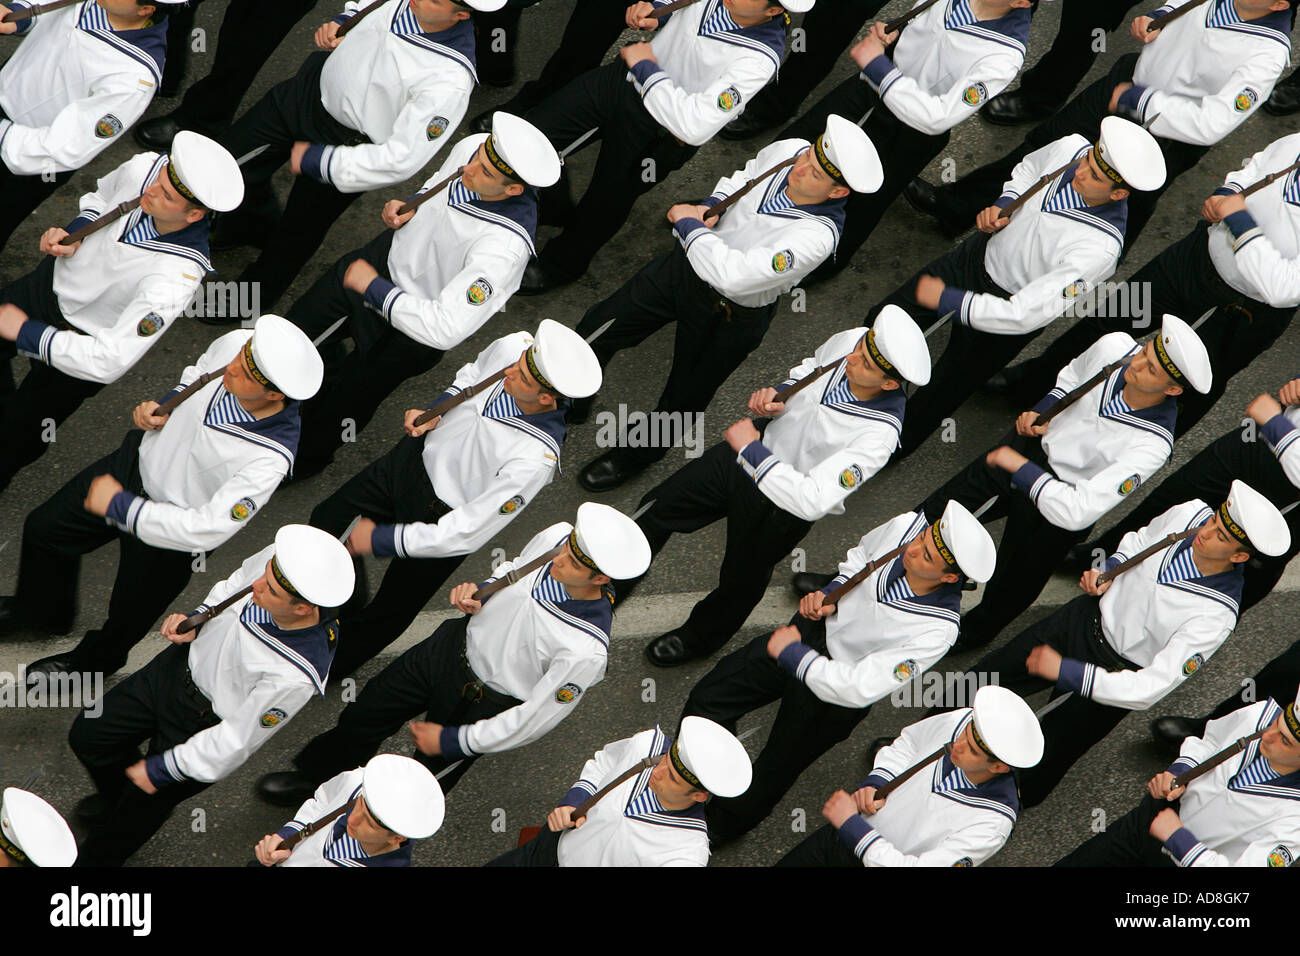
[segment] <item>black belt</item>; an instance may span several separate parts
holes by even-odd
[[[483,682],[474,672],[468,661],[467,651],[468,628],[462,637],[459,656],[464,683],[461,692],[463,698],[476,703],[486,698],[491,703],[499,705],[503,709],[516,706],[522,703],[519,699],[495,690]]]
[[[1101,622],[1099,598],[1094,610],[1090,631],[1092,649],[1097,659],[1091,663],[1098,664],[1109,672],[1141,670],[1140,666],[1119,654],[1111,647],[1105,637]]]
[[[199,712],[201,718],[211,717],[213,723],[218,722],[212,704],[209,699],[198,687],[193,680],[191,672],[187,664],[184,674],[184,690],[191,702]]]

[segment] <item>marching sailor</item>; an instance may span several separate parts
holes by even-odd
[[[615,294],[588,310],[576,331],[585,337],[613,320],[593,344],[603,368],[620,350],[636,346],[667,323],[676,322],[673,361],[655,413],[701,413],[724,381],[760,343],[776,313],[777,301],[833,253],[844,225],[845,198],[853,191],[872,192],[881,186],[880,160],[866,134],[847,119],[832,114],[811,139],[784,139],[763,149],[740,170],[720,181],[704,204],[674,204],[666,214],[680,245],[650,262]],[[667,447],[618,447],[594,459],[578,474],[579,483],[589,491],[606,491],[618,486],[666,455]],[[716,218],[708,210],[782,162],[797,158],[793,166],[773,175]],[[570,421],[584,421],[591,401],[580,403]]]
[[[648,659],[657,666],[673,667],[717,651],[736,633],[762,596],[776,562],[789,553],[821,516],[844,513],[844,500],[877,473],[897,446],[906,404],[902,383],[925,384],[930,378],[929,354],[920,329],[901,309],[885,309],[865,334],[860,328],[836,333],[793,370],[783,389],[821,370],[820,378],[786,402],[776,400],[777,389],[758,389],[750,398],[749,409],[754,416],[776,416],[760,430],[749,417],[728,427],[724,440],[645,494],[640,504],[654,503],[637,519],[656,554],[674,532],[691,533],[720,518],[727,517],[727,546],[716,587],[693,608],[686,623],[655,639],[645,648]]]
[[[301,867],[306,866],[365,867],[410,866],[414,840],[430,837],[441,827],[445,812],[444,794],[432,772],[410,757],[382,753],[370,759],[366,765],[340,774],[323,783],[284,826],[263,838],[255,847],[256,860],[265,866]],[[333,822],[314,830],[290,850],[280,848],[283,841],[302,832],[340,809],[344,809]]]
[[[23,40],[0,69],[0,249],[6,245],[12,233],[53,191],[110,145],[147,110],[161,82],[167,43],[166,9],[185,0],[90,0],[12,23],[0,23],[0,35],[22,35]],[[1,8],[6,13],[36,6],[28,0],[12,0]]]
[[[1005,516],[1008,520],[998,549],[1002,559],[983,592],[980,605],[964,614],[957,648],[984,646],[1032,603],[1072,544],[1084,539],[1092,525],[1154,474],[1172,454],[1178,395],[1186,388],[1207,391],[1212,377],[1207,352],[1194,331],[1177,317],[1166,315],[1160,335],[1141,347],[1127,333],[1110,333],[1060,371],[1054,390],[1016,419],[1015,432],[986,454],[979,456],[926,499],[922,506],[927,517],[940,515],[950,499],[975,509],[993,498],[997,499],[981,518],[986,524]],[[1126,362],[1044,426],[1035,424],[1039,416],[1112,363]]]
[[[1035,766],[1043,754],[1043,734],[1029,706],[1012,692],[993,684],[978,689],[970,707],[926,718],[905,727],[895,742],[876,753],[874,769],[852,795],[839,790],[829,798],[822,811],[829,824],[803,841],[776,865],[781,866],[978,866],[988,861],[1007,841],[1016,823],[1020,806],[1014,771]],[[876,791],[945,746],[948,751],[905,781],[883,800],[875,800]]]
[[[1152,214],[1159,196],[1211,148],[1235,130],[1265,102],[1290,60],[1291,0],[1213,0],[1153,33],[1146,30],[1154,18],[1194,1],[1171,0],[1157,10],[1136,17],[1129,28],[1134,38],[1144,45],[1141,52],[1121,55],[1107,74],[1072,99],[1066,106],[1029,132],[1020,147],[948,185],[936,188],[916,179],[904,193],[917,209],[936,217],[954,235],[965,229],[972,218],[993,198],[999,185],[1027,154],[1071,133],[1095,138],[1100,123],[1109,115],[1123,116],[1150,129],[1159,144],[1168,174],[1160,184],[1132,199],[1124,242],[1131,247]]]
[[[321,382],[322,365],[314,347],[298,328],[278,316],[261,316],[253,330],[238,329],[220,337],[181,376],[181,383],[163,399],[176,395],[206,372],[218,372],[214,379],[191,393],[167,416],[155,415],[159,402],[141,402],[133,411],[134,426],[117,450],[83,470],[25,518],[16,594],[0,600],[0,629],[31,628],[49,633],[67,634],[75,618],[80,557],[116,539],[121,552],[105,623],[87,633],[77,647],[42,659],[27,668],[29,678],[39,672],[114,671],[125,665],[128,653],[190,581],[195,555],[215,549],[237,534],[266,504],[292,466],[297,441],[299,401],[313,394]]]
[[[776,76],[785,50],[787,13],[811,10],[816,0],[704,0],[655,20],[649,13],[669,0],[641,0],[627,8],[627,23],[634,28],[657,30],[652,41],[622,46],[613,62],[581,75],[525,115],[561,150],[597,126],[602,144],[590,185],[565,220],[563,231],[550,241],[526,271],[520,294],[538,294],[581,277],[596,254],[624,224],[637,198],[682,166],[728,122],[740,116],[752,97]],[[561,198],[553,192],[543,196],[543,214]],[[558,189],[567,189],[567,178]]]
[[[0,868],[25,866],[48,867],[70,867],[76,859],[78,851],[74,836],[61,814],[42,798],[23,789],[7,787],[0,796]]]
[[[974,115],[1011,83],[1023,64],[1030,31],[1030,0],[958,0],[934,5],[907,24],[905,30],[886,33],[884,23],[873,24],[868,35],[852,47],[850,55],[861,71],[842,82],[782,132],[782,138],[810,136],[823,125],[828,114],[835,113],[854,119],[865,117],[863,128],[880,150],[884,171],[882,186],[869,196],[860,193],[848,198],[846,227],[835,258],[821,263],[813,279],[826,279],[842,270],[876,227],[885,212],[902,191],[948,144],[951,129]]]
[[[314,35],[318,51],[308,56],[294,77],[275,86],[222,136],[222,141],[237,157],[268,143],[271,149],[248,166],[249,198],[237,216],[227,218],[218,233],[219,248],[245,243],[261,246],[262,252],[241,274],[239,282],[261,282],[263,304],[272,307],[321,244],[329,228],[363,192],[401,183],[427,165],[459,125],[477,80],[472,12],[498,10],[506,0],[391,0],[366,15],[341,41],[336,35],[341,25],[359,14],[362,3],[347,0],[345,13],[324,24]],[[270,177],[287,161],[296,178],[283,214],[278,214]]]
[[[405,653],[367,683],[358,698],[344,709],[335,728],[314,738],[293,760],[299,770],[268,774],[258,784],[259,793],[272,803],[292,806],[324,780],[374,754],[384,740],[409,721],[418,759],[438,774],[444,790],[449,790],[481,755],[515,749],[539,739],[572,713],[586,692],[604,678],[611,628],[613,595],[610,580],[640,575],[650,563],[649,546],[633,520],[605,505],[585,503],[579,507],[575,524],[560,522],[536,534],[513,561],[498,566],[491,581],[529,572],[491,595],[474,599],[481,584],[465,582],[452,590],[450,603],[466,615],[446,621],[431,636]],[[425,711],[425,720],[410,720]]]
[[[1214,385],[1206,396],[1185,396],[1179,407],[1178,434],[1186,433],[1220,399],[1232,377],[1271,346],[1288,327],[1300,302],[1300,170],[1293,170],[1243,199],[1241,193],[1268,175],[1289,169],[1300,157],[1300,132],[1278,139],[1252,157],[1243,168],[1232,172],[1204,203],[1197,225],[1182,239],[1169,246],[1129,277],[1129,290],[1145,290],[1147,314],[1198,314],[1207,306],[1215,310],[1198,331],[1211,354]],[[1039,394],[1048,385],[1043,376],[1106,332],[1132,328],[1132,309],[1096,309],[1051,343],[1040,356],[1007,372],[1007,381],[1019,398]]]
[[[485,545],[522,512],[557,475],[565,434],[564,400],[591,394],[600,386],[601,372],[592,350],[575,332],[551,320],[542,320],[535,337],[522,331],[499,338],[459,371],[440,401],[456,396],[505,369],[504,379],[469,398],[442,416],[418,426],[419,408],[405,412],[405,435],[389,453],[367,466],[313,510],[309,523],[340,536],[358,514],[362,515],[347,541],[360,566],[362,555],[391,558],[378,594],[364,607],[364,594],[340,616],[352,637],[340,650],[334,673],[344,677],[400,636],[465,558]]]
[[[904,307],[926,325],[941,316],[952,316],[951,334],[943,355],[936,361],[932,386],[912,394],[899,456],[910,454],[975,391],[1019,353],[1038,334],[1116,270],[1123,246],[1131,191],[1156,189],[1165,177],[1162,158],[1154,137],[1131,122],[1108,117],[1096,141],[1070,134],[1028,155],[1016,167],[998,200],[979,214],[979,232],[921,270],[882,301]],[[1065,169],[1007,219],[1001,210],[1065,165]]]
[[[754,762],[754,781],[742,797],[713,800],[707,808],[711,841],[714,848],[749,831],[766,817],[794,783],[800,773],[834,745],[847,738],[869,712],[872,705],[933,666],[947,651],[958,635],[962,578],[985,582],[995,569],[996,551],[988,532],[960,503],[950,502],[939,520],[930,525],[921,513],[903,513],[868,533],[845,557],[838,576],[824,589],[805,595],[791,624],[759,637],[721,660],[690,692],[682,714],[707,717],[733,730],[738,718],[777,699],[782,703],[763,750]],[[840,600],[837,592],[872,561],[901,548],[906,550],[879,567]]]
[[[1242,565],[1257,553],[1276,556],[1290,547],[1290,535],[1284,518],[1268,500],[1244,482],[1236,481],[1216,511],[1199,498],[1176,506],[1139,531],[1128,533],[1101,569],[1087,570],[1079,582],[1084,593],[972,666],[973,673],[999,673],[999,684],[1025,697],[1052,685],[1054,699],[1070,691],[1073,696],[1042,718],[1047,752],[1036,768],[1021,777],[1021,801],[1027,808],[1043,801],[1078,758],[1110,732],[1130,711],[1150,708],[1200,670],[1230,635],[1237,624],[1243,581]],[[1199,528],[1197,535],[1169,545],[1099,587],[1096,578],[1166,537]]]
[[[736,797],[749,786],[753,769],[743,745],[727,729],[702,717],[685,717],[675,742],[657,727],[606,745],[587,761],[579,778],[548,816],[547,824],[533,841],[492,861],[489,866],[631,867],[706,866],[709,855],[709,840],[705,809],[711,797]],[[573,812],[584,802],[615,782],[583,816],[573,820]],[[636,766],[639,758],[651,765],[619,782],[619,775]]]
[[[403,380],[432,369],[444,353],[468,338],[504,307],[518,287],[526,264],[534,253],[538,189],[557,180],[561,163],[548,140],[529,123],[508,114],[496,113],[491,134],[471,134],[449,150],[446,161],[413,198],[419,197],[463,166],[460,177],[445,186],[445,195],[427,201],[420,209],[398,215],[404,201],[395,199],[385,205],[382,217],[388,228],[365,246],[343,256],[288,310],[287,317],[316,341],[343,315],[348,320],[321,343],[327,349],[347,336],[356,346],[344,361],[327,364],[327,388],[303,408],[303,438],[296,477],[304,477],[325,468],[341,441],[343,418],[353,419],[357,433],[370,421],[377,407]]]
[[[1147,783],[1148,794],[1137,807],[1058,862],[1056,866],[1255,866],[1288,867],[1300,852],[1300,726],[1295,699],[1288,698],[1285,708],[1271,698],[1238,709],[1209,723],[1201,736],[1187,738],[1176,761]],[[1184,787],[1172,788],[1176,776],[1194,769],[1241,738],[1263,731],[1262,736],[1250,742],[1240,756],[1233,756]]]
[[[328,612],[350,598],[355,576],[346,549],[327,533],[305,525],[285,525],[276,534],[274,544],[249,557],[233,575],[214,586],[195,613],[209,611],[251,585],[250,592],[189,633],[176,632],[186,615],[171,614],[160,631],[173,644],[105,695],[99,716],[79,715],[69,734],[69,744],[92,778],[98,792],[78,805],[78,816],[93,824],[77,862],[86,866],[122,865],[166,820],[176,805],[236,770],[317,693],[323,694],[340,629]],[[148,756],[141,758],[138,744],[149,738]]]
[[[81,197],[79,214],[65,229],[53,227],[44,232],[39,246],[46,257],[37,268],[0,291],[0,359],[9,364],[16,351],[32,359],[31,369],[0,408],[0,444],[7,450],[0,463],[0,491],[21,468],[46,452],[45,419],[61,424],[81,403],[130,369],[170,328],[200,288],[204,274],[213,271],[209,258],[209,211],[233,209],[243,195],[243,179],[234,158],[215,142],[190,132],[177,136],[170,154],[140,153],[99,180],[95,191]],[[58,244],[66,235],[112,212],[121,203],[139,198],[139,208],[71,247]]]

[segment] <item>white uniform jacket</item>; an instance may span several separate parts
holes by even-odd
[[[1292,309],[1300,304],[1300,170],[1295,170],[1245,199],[1247,209],[1232,214],[1209,228],[1208,250],[1219,276],[1234,290],[1278,309]],[[1241,192],[1269,174],[1286,168],[1300,159],[1300,132],[1276,140],[1251,158],[1244,168],[1230,173],[1215,195],[1229,195]]]
[[[947,584],[924,596],[916,596],[906,581],[901,554],[872,573],[839,604],[835,594],[842,584],[876,558],[917,537],[930,526],[922,512],[908,512],[899,515],[865,535],[840,564],[838,576],[823,589],[827,603],[834,603],[837,609],[826,621],[827,657],[800,641],[787,646],[777,663],[803,681],[819,699],[838,706],[862,708],[884,698],[937,662],[958,638],[961,590],[960,584]]]
[[[219,722],[162,753],[147,757],[146,768],[151,782],[159,788],[188,780],[211,782],[222,779],[239,767],[318,692],[322,696],[340,632],[335,619],[307,628],[284,630],[277,627],[269,613],[254,605],[251,593],[200,627],[189,651],[189,670],[195,686],[210,702]],[[214,586],[197,610],[206,610],[261,577],[275,549],[273,544],[247,559],[232,576]]]
[[[434,429],[424,434],[423,461],[438,499],[453,509],[434,523],[378,524],[372,536],[373,553],[380,557],[427,558],[470,554],[491,540],[551,481],[559,468],[560,449],[565,436],[564,411],[560,409],[525,416],[504,390],[504,382],[500,382],[447,413]],[[453,395],[517,361],[534,339],[528,332],[515,332],[493,342],[470,363],[459,369],[452,387],[440,397]]]
[[[1030,31],[1030,10],[1014,8],[1000,18],[977,21],[968,0],[944,0],[910,21],[895,45],[892,58],[882,54],[868,63],[860,75],[878,94],[886,107],[900,120],[921,133],[940,135],[974,114],[1009,85],[1023,65]]]
[[[320,75],[321,104],[337,122],[367,135],[372,142],[349,146],[312,144],[300,162],[303,173],[344,193],[357,193],[405,181],[429,163],[450,137],[463,117],[476,82],[474,29],[471,20],[463,20],[443,32],[423,34],[407,0],[390,0],[353,29],[329,56]],[[350,0],[346,5],[349,15],[364,5]]]
[[[19,22],[17,33],[25,38],[0,70],[0,158],[11,173],[22,175],[72,171],[85,165],[120,137],[146,111],[161,81],[166,48],[167,21],[138,30],[114,31],[102,7],[90,0]],[[13,0],[5,5],[12,11],[35,5],[25,0]]]
[[[1141,668],[1109,672],[1093,664],[1067,658],[1063,659],[1057,685],[1107,705],[1135,710],[1148,709],[1202,667],[1229,636],[1236,625],[1243,584],[1242,566],[1211,575],[1202,575],[1193,562],[1190,538],[1155,554],[1114,580],[1100,599],[1101,623],[1104,639],[1115,652]],[[1203,525],[1214,513],[1203,501],[1195,500],[1175,506],[1138,531],[1127,533],[1105,567],[1110,569],[1168,535]]]
[[[21,326],[16,345],[19,351],[73,377],[101,383],[115,382],[153,346],[195,297],[206,273],[213,271],[209,258],[210,219],[204,218],[168,235],[159,235],[151,218],[138,209],[83,241],[74,255],[55,261],[52,286],[62,315],[73,328],[62,330],[31,318]],[[142,152],[99,180],[95,191],[80,197],[80,214],[68,226],[69,233],[113,210],[120,202],[138,197],[159,175],[165,176],[166,155]]]
[[[617,867],[706,866],[709,855],[707,826],[704,805],[697,803],[684,810],[665,811],[650,788],[649,779],[654,769],[646,769],[604,795],[588,814],[583,826],[565,832],[559,840],[557,854],[560,867]],[[585,763],[581,777],[557,805],[575,807],[645,757],[656,757],[668,751],[673,741],[657,727],[606,745]]]
[[[697,218],[682,218],[673,227],[696,275],[721,295],[742,306],[755,308],[773,304],[834,252],[844,227],[846,199],[837,199],[811,205],[795,205],[785,193],[790,169],[773,176],[728,209],[711,229]],[[811,148],[806,140],[788,138],[769,145],[732,176],[721,178],[706,205],[713,206],[780,162]]]
[[[300,403],[288,399],[280,412],[258,420],[243,409],[217,378],[189,396],[171,415],[163,428],[146,433],[140,445],[139,458],[144,497],[125,489],[114,495],[107,512],[108,519],[150,546],[181,551],[209,551],[228,541],[266,503],[292,467],[300,435]],[[183,371],[180,384],[165,399],[206,371],[223,368],[240,352],[253,330],[239,329],[217,338],[197,361]]]
[[[1119,111],[1144,124],[1158,116],[1150,127],[1151,135],[1194,145],[1211,146],[1227,136],[1268,99],[1277,80],[1290,61],[1290,10],[1275,11],[1249,21],[1241,21],[1231,0],[1213,0],[1162,29],[1155,39],[1143,47],[1135,68],[1132,87],[1119,98]],[[1187,0],[1165,4],[1148,15],[1155,17],[1182,6]]]
[[[1010,297],[946,287],[940,298],[939,314],[953,313],[956,320],[979,331],[995,334],[1022,335],[1046,327],[1082,296],[1114,273],[1123,247],[1127,217],[1127,199],[1089,207],[1071,185],[1077,163],[1073,163],[1014,214],[1009,225],[988,239],[983,263],[990,279]],[[996,205],[1005,206],[1072,158],[1081,162],[1092,145],[1082,136],[1074,133],[1028,154],[1017,164]]]
[[[1172,451],[1177,407],[1173,397],[1147,409],[1132,410],[1123,399],[1126,366],[1119,368],[1093,390],[1051,421],[1041,440],[1051,471],[1027,461],[1012,477],[1012,485],[1029,496],[1040,513],[1055,526],[1068,530],[1085,530],[1147,480],[1165,463]],[[1111,332],[1101,338],[1059,372],[1055,388],[1035,406],[1035,411],[1043,411],[1112,362],[1139,350],[1135,340],[1125,332]]]
[[[643,60],[628,72],[646,110],[661,126],[683,143],[699,147],[710,140],[723,126],[740,115],[755,95],[776,76],[785,50],[785,30],[781,17],[742,29],[731,18],[721,0],[705,0],[664,17],[650,43],[656,61]],[[665,5],[670,0],[653,0],[656,7]]]
[[[1300,444],[1296,444],[1300,436],[1297,426],[1300,422],[1300,406],[1287,406],[1284,411],[1265,424],[1262,433],[1283,469],[1285,475],[1292,485],[1300,489]]]
[[[978,866],[988,861],[1005,843],[1014,828],[1019,808],[1019,799],[1012,774],[1003,774],[975,787],[945,755],[901,785],[888,798],[883,808],[870,816],[852,815],[837,831],[842,842],[867,866]],[[972,718],[972,709],[966,708],[920,720],[902,729],[900,736],[876,755],[874,769],[861,785],[881,787],[947,743],[956,741]]]
[[[348,814],[342,814],[334,822],[310,835],[294,847],[289,858],[276,865],[283,867],[331,866],[342,867],[360,867],[409,866],[414,842],[406,840],[398,848],[387,853],[371,856],[365,853],[360,844],[346,833]],[[294,818],[277,831],[277,835],[286,839],[353,800],[360,793],[364,775],[364,767],[342,773],[326,781],[297,811]]]
[[[449,350],[473,334],[501,309],[519,287],[525,269],[534,252],[538,195],[528,186],[520,196],[487,203],[456,180],[441,195],[429,201],[394,235],[387,262],[391,280],[376,276],[365,291],[365,302],[391,325],[414,340],[435,349]],[[450,150],[446,162],[422,187],[417,196],[472,159],[487,133],[468,136]]]
[[[738,454],[737,461],[774,504],[804,520],[814,521],[828,514],[843,514],[843,501],[876,473],[899,445],[906,400],[902,388],[884,392],[869,401],[856,400],[848,386],[844,360],[857,346],[865,333],[860,327],[835,334],[791,372],[788,385],[812,373],[819,366],[841,360],[817,382],[796,395],[767,427],[762,439],[753,441]]]
[[[1300,851],[1300,772],[1276,777],[1266,763],[1256,763],[1261,743],[1256,739],[1241,753],[1189,784],[1178,811],[1184,825],[1165,841],[1165,847],[1178,866],[1290,866]],[[1183,742],[1179,758],[1167,769],[1176,775],[1194,767],[1236,741],[1270,725],[1281,711],[1277,703],[1271,699],[1246,706],[1220,719],[1209,721],[1203,738],[1189,737]]]
[[[604,679],[612,617],[612,590],[605,590],[597,599],[576,600],[550,574],[550,562],[520,580],[488,597],[481,610],[468,621],[466,657],[473,673],[492,689],[518,699],[521,703],[496,715],[468,725],[444,727],[441,738],[442,753],[448,760],[513,749],[535,741],[547,733],[576,708],[583,693]],[[499,566],[490,580],[495,580],[564,542],[573,528],[569,523],[554,524],[535,535],[515,559]]]

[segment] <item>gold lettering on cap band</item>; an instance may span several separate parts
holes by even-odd
[[[934,544],[940,555],[944,560],[947,566],[953,568],[959,568],[958,564],[951,550],[945,541],[940,530],[940,521],[936,521],[931,526],[931,533]]]
[[[817,138],[814,144],[814,155],[821,166],[830,177],[840,184],[847,187],[848,184],[840,170],[829,158],[824,148],[824,133]]]
[[[6,838],[2,831],[0,834],[0,850],[6,853],[19,863],[26,866],[32,866],[36,865],[30,859],[17,845]]]
[[[1242,543],[1249,545],[1249,539],[1244,529],[1232,519],[1228,509],[1229,503],[1226,499],[1218,510],[1219,521],[1226,531]]]
[[[508,164],[503,160],[497,151],[494,144],[494,136],[490,133],[484,144],[486,153],[491,163],[502,173],[516,179],[522,179],[517,172]]]
[[[278,583],[293,597],[302,601],[308,601],[291,584],[285,576],[280,566],[279,566],[277,557],[273,556],[271,562],[271,568],[273,575]]]
[[[972,715],[970,726],[973,739],[977,746],[992,760],[998,762],[1006,762],[999,759],[988,746],[979,733]]]
[[[676,770],[694,789],[703,791],[707,790],[696,776],[685,766],[680,757],[679,752],[678,743],[674,742],[669,752],[672,764]]]
[[[568,545],[574,556],[580,563],[595,573],[602,573],[593,559],[583,551],[579,545],[575,528],[570,534],[568,541]]]
[[[255,361],[252,346],[253,339],[250,335],[243,348],[243,355],[250,374],[255,380],[266,388],[275,391],[280,391],[259,368]]]
[[[1164,336],[1163,332],[1154,339],[1155,351],[1162,366],[1174,381],[1181,384],[1185,382],[1185,376],[1171,358],[1164,343]]]
[[[886,374],[896,379],[902,379],[901,375],[896,369],[884,356],[876,344],[876,335],[873,327],[865,335],[868,352],[873,362]]]
[[[1294,701],[1287,704],[1284,713],[1285,722],[1290,732],[1295,739],[1300,741],[1300,720],[1296,717]]]
[[[1092,150],[1093,156],[1098,166],[1104,174],[1116,184],[1116,185],[1127,188],[1127,184],[1120,173],[1111,165],[1107,161],[1104,154],[1104,148],[1100,138]]]
[[[526,362],[530,372],[543,388],[548,391],[558,395],[563,395],[540,371],[537,365],[535,357],[536,345],[534,344],[525,353]]]
[[[185,198],[192,203],[199,205],[203,205],[196,197],[192,191],[179,179],[175,171],[175,164],[169,159],[167,167],[168,178],[175,189]]]

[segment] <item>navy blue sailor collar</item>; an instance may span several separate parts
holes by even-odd
[[[1207,29],[1223,29],[1274,40],[1281,43],[1290,51],[1290,36],[1292,25],[1291,12],[1286,9],[1270,12],[1261,17],[1247,21],[1242,19],[1237,13],[1232,0],[1216,0],[1208,9],[1204,16],[1203,21]]]
[[[794,219],[809,219],[820,222],[832,231],[833,237],[833,255],[838,246],[846,219],[847,197],[826,200],[820,203],[799,205],[792,202],[784,193],[792,170],[787,168],[767,185],[761,201],[757,207],[757,213]],[[805,146],[799,149],[796,156],[809,147]]]
[[[260,419],[253,416],[240,406],[237,399],[226,390],[223,385],[218,384],[204,415],[204,426],[272,450],[285,458],[292,473],[301,432],[301,402],[285,398],[284,408],[274,414]]]
[[[697,36],[729,43],[763,53],[769,57],[778,71],[785,53],[786,30],[783,16],[775,17],[749,27],[739,27],[726,10],[721,0],[706,0],[706,6],[697,31]]]
[[[1242,772],[1250,766],[1260,754],[1260,742],[1258,738],[1249,744],[1239,759],[1235,769],[1228,779],[1228,790],[1260,796],[1300,800],[1300,771],[1293,772],[1262,783],[1246,783],[1239,780]],[[1281,712],[1281,708],[1276,701],[1270,698],[1256,726],[1256,731],[1266,729]]]
[[[1074,162],[1050,185],[1040,207],[1044,214],[1056,215],[1086,224],[1103,232],[1123,248],[1125,240],[1128,210],[1128,197],[1090,207],[1086,205],[1081,208],[1061,202],[1063,190],[1067,187],[1073,191],[1072,182],[1076,169],[1091,148],[1090,144],[1079,151]]]
[[[903,556],[899,555],[893,559],[876,580],[876,596],[879,603],[910,613],[939,617],[959,625],[960,619],[961,583],[942,584],[933,591],[921,596],[912,594],[904,599],[887,599],[888,592],[905,574]],[[918,528],[914,524],[900,544],[913,538],[927,525],[922,514],[919,519],[922,527]]]
[[[685,809],[677,810],[664,809],[648,785],[654,767],[641,771],[637,777],[623,811],[625,817],[655,825],[702,831],[708,833],[705,803],[695,803]],[[656,725],[647,756],[653,757],[667,751],[673,744],[673,738],[668,736]]]
[[[1157,582],[1162,585],[1205,597],[1223,604],[1236,615],[1240,613],[1240,604],[1244,587],[1244,570],[1241,564],[1232,565],[1227,571],[1174,581],[1163,580],[1167,570],[1184,555],[1191,551],[1194,538],[1188,538],[1167,549],[1160,566]],[[1203,525],[1213,512],[1206,508],[1198,512],[1188,524],[1185,530]],[[1188,560],[1195,560],[1188,554]]]
[[[525,185],[523,193],[496,201],[486,201],[478,194],[466,188],[460,180],[456,180],[449,186],[447,202],[449,206],[481,220],[509,230],[525,241],[531,255],[536,256],[535,241],[538,216],[538,193],[533,187]]]
[[[323,697],[330,667],[338,644],[339,624],[336,619],[321,622],[311,627],[285,630],[276,626],[270,613],[249,599],[240,613],[240,621],[244,628],[258,640],[300,670],[308,677]]]
[[[1013,8],[1001,17],[981,21],[976,19],[967,0],[952,0],[945,13],[944,22],[945,29],[966,34],[1012,47],[1025,55],[1030,34],[1031,12],[1029,8]]]
[[[475,33],[472,18],[459,21],[445,30],[433,33],[422,32],[409,3],[398,5],[390,22],[389,30],[396,37],[411,44],[451,59],[467,70],[476,85],[479,81],[476,70],[476,52]]]
[[[1159,404],[1143,409],[1120,411],[1107,411],[1108,407],[1115,398],[1121,394],[1126,382],[1127,365],[1116,370],[1108,381],[1099,400],[1097,411],[1099,417],[1152,432],[1165,440],[1172,448],[1177,414],[1177,400],[1170,396]]]
[[[602,589],[602,595],[593,599],[576,599],[551,575],[552,561],[542,569],[531,591],[532,596],[542,608],[566,624],[587,634],[600,643],[603,647],[608,648],[612,629],[613,590]],[[555,544],[563,544],[568,538],[567,534]]]
[[[862,400],[854,397],[847,382],[846,367],[847,358],[842,360],[831,376],[822,393],[820,404],[840,412],[884,422],[892,426],[901,434],[903,420],[906,404],[906,397],[901,388],[884,391],[872,399]]]
[[[974,807],[1001,813],[1015,824],[1020,806],[1020,799],[1013,771],[1001,774],[981,784],[966,788],[940,790],[939,786],[956,767],[946,753],[939,762],[932,779],[932,791],[942,797]],[[969,710],[953,731],[951,742],[955,743],[973,718],[973,712]]]
[[[123,54],[144,65],[152,74],[155,84],[161,84],[167,48],[167,23],[166,18],[147,27],[131,30],[115,30],[111,25],[106,12],[93,0],[88,0],[82,6],[76,28],[106,43]]]
[[[520,430],[546,445],[555,458],[558,470],[561,450],[567,430],[565,422],[567,403],[561,401],[554,410],[525,415],[504,391],[504,382],[497,382],[483,406],[482,416]],[[493,405],[501,397],[507,398],[514,411],[506,414],[498,414],[493,411]]]
[[[138,206],[126,219],[126,224],[119,236],[118,242],[152,251],[176,255],[194,262],[207,273],[216,272],[210,260],[211,219],[208,215],[176,231],[163,235],[159,233],[152,217],[144,213]],[[169,154],[160,154],[154,161],[140,185],[140,196],[149,187],[169,161]]]

